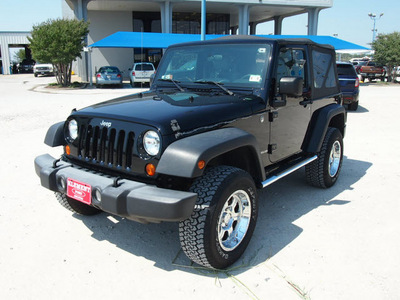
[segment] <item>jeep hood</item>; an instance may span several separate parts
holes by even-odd
[[[222,125],[226,124],[236,119],[248,116],[252,113],[251,106],[242,96],[216,95],[180,92],[158,94],[150,92],[148,93],[131,95],[104,102],[76,111],[71,115],[82,116],[86,116],[92,118],[101,118],[106,122],[114,120],[120,120],[152,126],[159,129],[162,135],[167,135],[179,132],[182,133],[211,126]],[[181,128],[177,131],[177,125]]]

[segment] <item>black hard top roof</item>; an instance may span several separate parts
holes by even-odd
[[[286,44],[299,45],[313,45],[318,46],[324,48],[331,49],[335,50],[333,46],[326,44],[319,44],[309,39],[305,38],[269,38],[257,36],[249,35],[231,35],[209,40],[203,41],[199,41],[183,43],[176,44],[170,46],[171,48],[176,47],[191,45],[219,44],[248,43],[268,43],[283,44],[288,45]]]

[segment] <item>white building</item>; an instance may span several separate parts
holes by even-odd
[[[73,17],[90,21],[89,33],[87,42],[88,46],[118,31],[139,32],[184,33],[201,34],[201,0],[126,0],[122,1],[110,0],[66,0],[63,4],[63,16],[68,17]],[[206,21],[206,34],[255,34],[257,25],[264,22],[274,22],[274,34],[282,34],[282,23],[284,18],[302,14],[308,14],[308,35],[317,35],[319,11],[333,6],[333,0],[206,0],[206,7],[207,14]],[[92,72],[104,65],[115,65],[127,74],[128,68],[132,66],[133,62],[143,60],[151,61],[157,64],[162,54],[162,49],[129,49],[115,48],[105,49],[93,49],[91,57]],[[87,79],[87,52],[81,61],[78,72],[83,79]]]
[[[201,0],[61,0],[63,5],[63,17],[82,19],[90,21],[90,30],[87,41],[88,46],[118,31],[139,32],[181,33],[201,34]],[[274,34],[280,35],[282,31],[282,23],[285,18],[301,14],[308,14],[308,35],[317,35],[319,11],[333,6],[333,0],[206,0],[206,34],[255,34],[257,25],[264,22],[274,22]],[[126,49],[118,48],[106,49],[93,49],[92,58],[93,73],[95,68],[105,65],[115,65],[125,72],[135,61],[144,60],[151,61],[157,64],[162,54],[162,49],[158,48],[152,49]],[[83,79],[87,79],[88,69],[88,54],[85,53],[79,63],[78,73]],[[3,57],[3,64],[9,62],[8,42],[2,42],[1,48]]]
[[[30,58],[30,52],[28,47],[27,47],[29,43],[28,38],[30,36],[30,32],[16,32],[0,31],[0,48],[1,68],[0,73],[8,75],[12,73],[11,67],[10,48],[21,48],[25,47],[28,58]]]

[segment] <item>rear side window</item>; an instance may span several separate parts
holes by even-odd
[[[357,76],[354,67],[352,65],[342,64],[338,64],[337,67],[338,75],[347,76]]]
[[[337,83],[336,72],[336,65],[334,52],[327,49],[323,49],[315,47],[312,51],[313,69],[313,79],[314,97],[319,98],[339,93],[339,88]]]

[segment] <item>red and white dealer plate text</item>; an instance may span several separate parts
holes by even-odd
[[[91,204],[91,193],[92,189],[90,185],[85,183],[74,180],[75,179],[68,178],[67,181],[67,196],[74,199],[82,202],[86,204]]]

